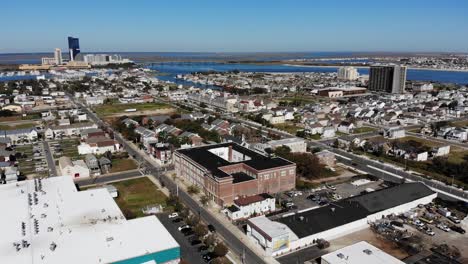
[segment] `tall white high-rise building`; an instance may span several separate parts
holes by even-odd
[[[405,66],[400,66],[396,65],[394,68],[393,80],[392,93],[404,93],[405,91],[406,79],[407,67]]]
[[[57,48],[56,48],[54,52],[54,57],[57,65],[61,65],[63,62],[62,57],[62,53],[61,49]]]
[[[356,68],[348,66],[344,66],[346,67],[340,67],[338,71],[338,78],[342,80],[354,80],[358,79],[359,75],[359,74]]]

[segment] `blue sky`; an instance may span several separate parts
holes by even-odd
[[[249,0],[214,1],[202,0],[185,1],[177,0],[92,0],[59,1],[35,0],[10,0],[0,3],[0,53],[13,52],[32,52],[51,51],[54,47],[66,48],[66,37],[70,35],[79,37],[82,51],[205,51],[209,52],[282,51],[425,51],[468,52],[468,0],[394,0],[390,1],[378,0]]]

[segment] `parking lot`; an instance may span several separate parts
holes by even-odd
[[[314,207],[327,205],[328,203],[350,197],[362,194],[363,193],[378,190],[384,188],[385,184],[382,180],[378,180],[362,178],[360,179],[356,178],[349,181],[336,184],[324,184],[317,188],[305,191],[294,191],[282,193],[278,197],[278,203],[284,208],[292,210],[302,210]]]
[[[41,177],[49,175],[49,167],[45,155],[45,151],[42,143],[35,142],[31,144],[16,146],[15,151],[22,154],[20,158],[17,159],[18,163],[18,170],[22,173],[27,177]]]
[[[169,218],[169,213],[164,213],[162,214],[158,214],[158,218],[165,227],[179,244],[181,248],[181,258],[185,259],[188,263],[192,263],[196,264],[201,263],[208,263],[203,260],[202,256],[208,253],[208,250],[203,250],[199,251],[199,249],[202,245],[201,243],[193,246],[191,241],[195,240],[195,235],[193,234],[181,232],[178,228],[187,224],[182,221],[174,220],[179,218]]]

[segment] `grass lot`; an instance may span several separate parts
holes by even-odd
[[[0,124],[0,130],[10,130],[19,129],[30,128],[35,127],[35,123],[22,123],[24,124],[12,125],[4,124]]]
[[[420,143],[424,145],[424,146],[431,147],[439,147],[444,145],[444,144],[426,139],[417,137],[410,136],[406,136],[406,137],[395,140],[397,141],[406,142],[412,140]]]
[[[348,134],[338,131],[335,132],[335,133],[337,137],[345,136],[349,135]]]
[[[321,139],[321,135],[319,134],[316,134],[308,136],[308,138],[315,140],[320,140]]]
[[[288,96],[290,97],[285,97],[280,99],[279,101],[285,101],[292,102],[297,101],[295,102],[300,102],[300,104],[306,104],[318,102],[316,98],[308,97],[302,97]]]
[[[137,168],[137,166],[136,162],[132,159],[127,158],[125,159],[114,159],[113,157],[112,162],[112,167],[110,171],[110,173],[120,172],[123,171],[132,170]]]
[[[136,109],[136,111],[146,111],[157,110],[165,108],[170,108],[170,106],[166,104],[162,103],[141,103],[139,104],[110,104],[98,106],[94,108],[95,112],[100,116],[107,116],[120,113],[125,113],[126,108],[127,109]]]
[[[292,123],[284,123],[282,124],[275,124],[274,127],[281,130],[285,131],[293,135],[296,135],[296,132],[299,130],[305,129],[302,127],[300,127]]]
[[[468,120],[463,120],[461,121],[451,122],[451,124],[457,127],[463,127],[468,126]]]
[[[353,134],[357,134],[364,133],[373,132],[377,130],[375,128],[363,126],[364,127],[360,127],[355,129],[354,130]]]
[[[458,163],[458,164],[463,162],[465,157],[468,157],[468,150],[463,150],[461,149],[457,151],[452,148],[449,154],[448,159],[449,161],[454,163]]]
[[[164,208],[166,205],[166,200],[167,198],[148,178],[144,177],[143,178],[133,179],[115,183],[111,184],[118,189],[119,197],[115,200],[123,212],[130,211],[137,217],[145,216],[141,211],[141,209],[148,205],[152,205],[161,204]]]

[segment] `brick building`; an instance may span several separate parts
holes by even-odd
[[[186,149],[179,149],[174,154],[174,164],[177,175],[189,183],[199,186],[211,200],[222,206],[232,204],[235,199],[244,195],[249,196],[264,193],[275,193],[289,190],[295,188],[296,170],[296,164],[278,157],[271,158],[243,147],[237,144],[231,142]]]

